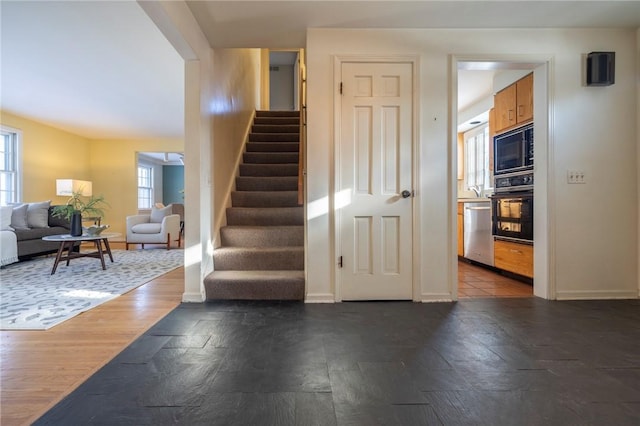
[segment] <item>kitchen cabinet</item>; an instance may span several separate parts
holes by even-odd
[[[496,93],[494,98],[495,118],[495,128],[492,130],[497,133],[515,126],[521,124],[531,121],[533,118],[533,73],[531,73],[521,79],[500,91]]]
[[[457,205],[457,252],[458,256],[463,257],[464,255],[464,219],[463,215],[464,211],[464,202],[458,202]]]
[[[533,278],[533,246],[510,241],[496,240],[494,243],[494,264],[497,268],[531,278]]]

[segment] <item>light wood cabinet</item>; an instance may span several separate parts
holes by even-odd
[[[516,120],[517,124],[528,122],[533,119],[533,74],[531,73],[516,82],[516,99],[517,103],[516,114]]]
[[[533,278],[533,246],[509,241],[497,240],[494,243],[494,261],[495,267],[511,272],[531,278]]]
[[[533,118],[533,73],[531,73],[521,79],[500,91],[496,93],[494,98],[495,118],[495,128],[492,130],[497,133],[515,126],[521,124],[531,121]]]
[[[464,256],[464,218],[463,214],[464,210],[464,203],[458,201],[457,214],[457,250],[458,256]]]

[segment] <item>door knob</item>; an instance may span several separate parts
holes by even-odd
[[[404,198],[408,198],[412,195],[411,191],[407,190],[405,190],[401,192],[401,196]]]

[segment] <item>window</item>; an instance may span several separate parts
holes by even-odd
[[[490,141],[488,124],[484,124],[473,129],[465,133],[464,137],[465,141],[465,184],[468,189],[474,187],[481,191],[491,187],[489,162],[490,152]]]
[[[5,127],[1,127],[2,142],[0,145],[0,205],[5,205],[20,201],[19,191],[21,186],[21,179],[19,167],[20,163],[20,147],[21,131]]]
[[[138,209],[151,209],[153,202],[153,168],[148,166],[138,165]]]

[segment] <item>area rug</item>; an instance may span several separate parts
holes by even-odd
[[[140,286],[184,264],[184,252],[180,249],[147,249],[145,250],[113,250],[114,264],[105,255],[106,270],[102,270],[99,259],[91,258],[72,259],[68,267],[63,261],[59,265],[55,274],[51,275],[54,257],[41,258],[9,265],[0,270],[0,330],[46,330],[64,321]]]

